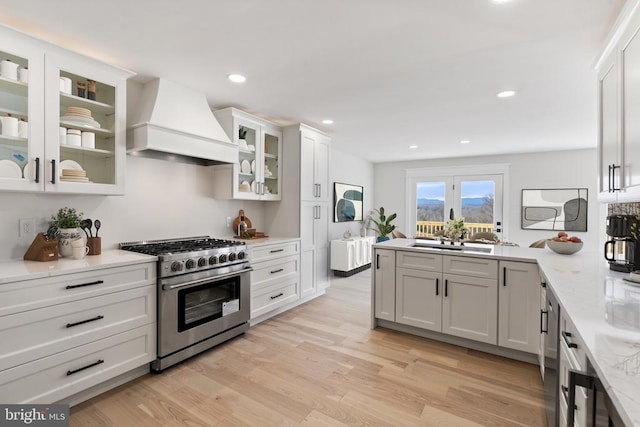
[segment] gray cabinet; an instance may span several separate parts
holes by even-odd
[[[500,273],[498,291],[498,317],[499,321],[498,334],[498,345],[509,348],[535,354],[538,350],[540,340],[539,319],[540,295],[539,272],[537,265],[532,263],[505,261],[499,261]]]
[[[375,296],[374,309],[374,316],[379,319],[395,321],[395,290],[396,286],[395,281],[396,270],[395,259],[395,250],[376,249],[374,256],[375,269],[374,270],[374,292]]]

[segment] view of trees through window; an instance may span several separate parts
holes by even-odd
[[[460,207],[462,211],[454,214],[457,217],[461,216],[465,218],[465,222],[472,223],[480,223],[493,224],[494,220],[494,195],[495,191],[493,181],[462,181]],[[449,217],[449,213],[445,211],[445,182],[423,182],[418,184],[417,204],[417,221],[424,221],[445,222]]]

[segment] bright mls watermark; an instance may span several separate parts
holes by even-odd
[[[0,404],[0,427],[26,426],[47,427],[69,427],[69,406],[61,404],[43,405],[28,405],[8,404],[6,405]]]

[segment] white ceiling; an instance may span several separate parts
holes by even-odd
[[[301,121],[332,133],[335,147],[375,162],[596,147],[596,85],[593,64],[625,0],[515,0],[500,5],[488,0],[210,0],[173,1],[159,0],[60,1],[42,0],[3,0],[0,4],[0,22],[68,48],[138,73],[139,82],[158,76],[204,91],[213,108],[233,106],[287,123]],[[244,85],[230,84],[226,75],[236,72],[247,76]],[[495,93],[508,89],[517,90],[516,97],[497,99]],[[332,126],[320,124],[325,117],[336,121]],[[470,144],[459,144],[462,139],[472,140]]]

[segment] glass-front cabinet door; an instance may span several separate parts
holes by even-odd
[[[41,191],[43,187],[42,167],[44,152],[43,134],[44,120],[42,96],[44,83],[43,75],[44,69],[44,58],[43,51],[9,34],[0,31],[0,190],[19,191]]]
[[[45,88],[46,92],[45,115],[46,160],[45,168],[46,184],[53,192],[75,193],[124,194],[125,130],[125,117],[126,72],[119,73],[96,65],[93,61],[80,57],[69,58],[52,54],[45,57]]]
[[[214,184],[215,197],[248,200],[281,200],[281,169],[282,147],[282,132],[280,128],[260,118],[234,108],[227,108],[213,112],[217,119],[231,140],[238,145],[239,155],[238,163],[231,165],[225,165],[213,166],[217,172]]]

